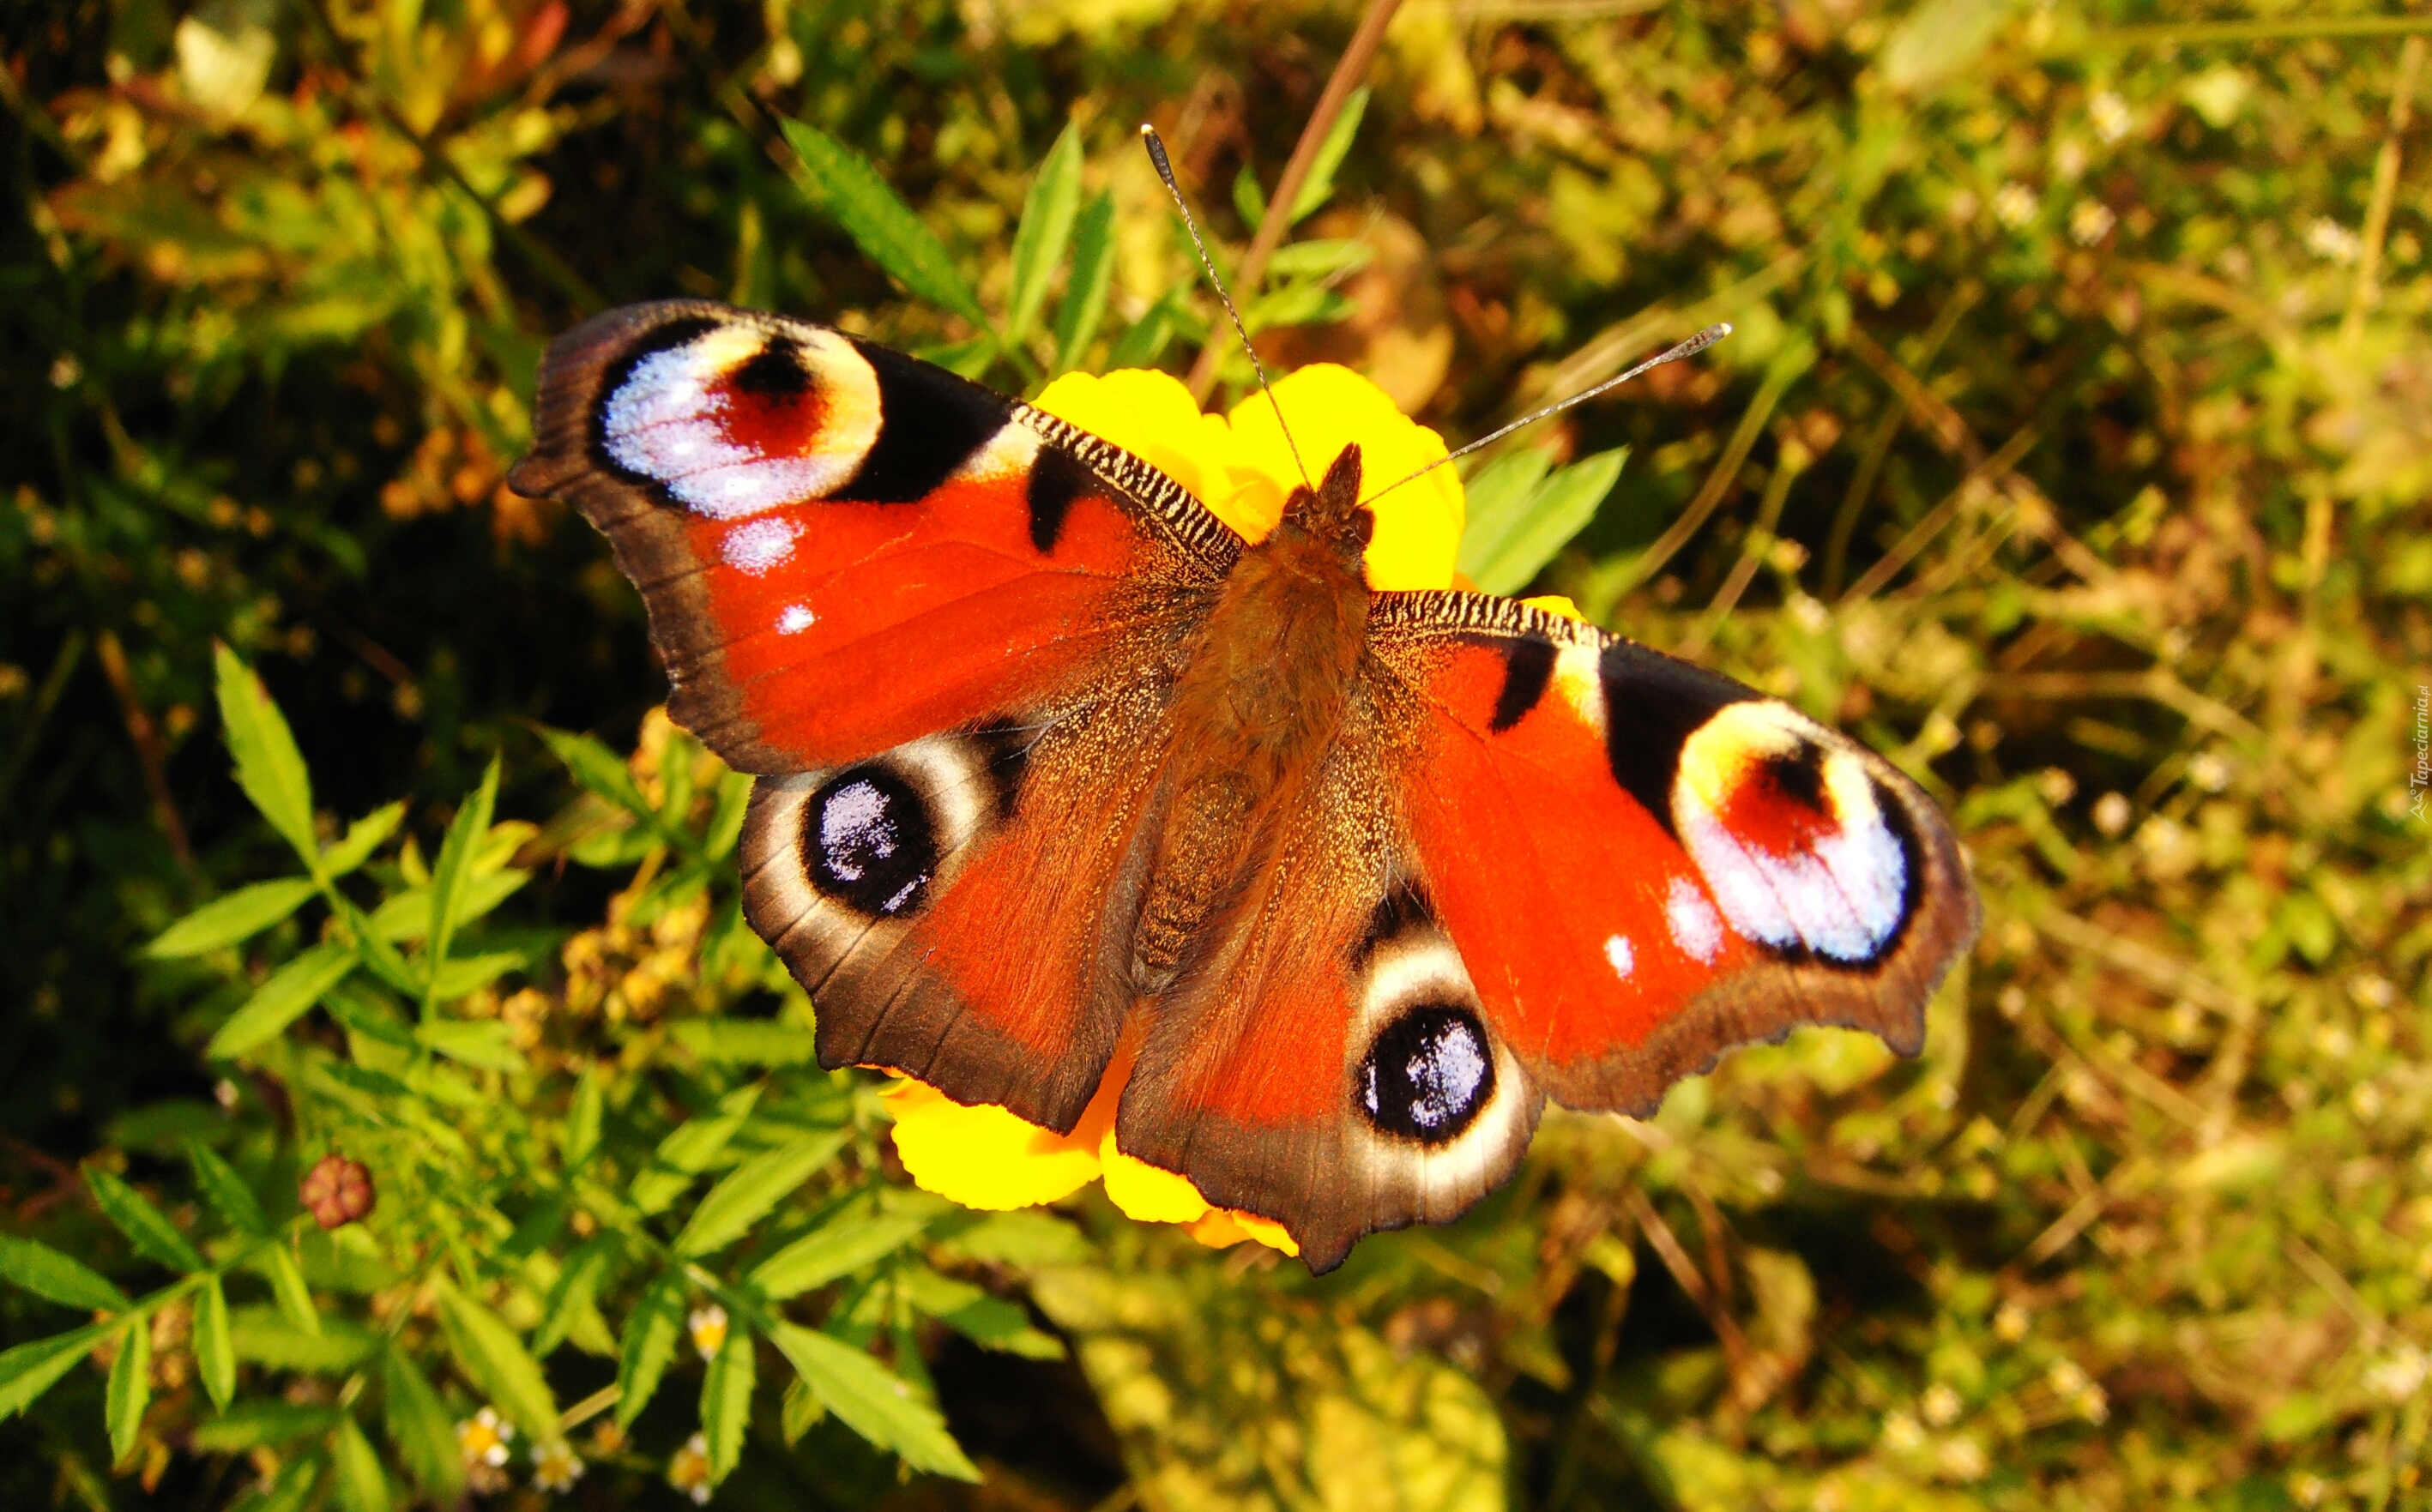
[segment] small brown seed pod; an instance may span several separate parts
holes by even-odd
[[[331,1152],[316,1163],[300,1182],[298,1195],[301,1203],[322,1228],[330,1231],[364,1218],[375,1206],[376,1193],[369,1169],[363,1164]]]

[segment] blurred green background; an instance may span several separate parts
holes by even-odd
[[[1329,1278],[1124,1223],[1092,1193],[1027,1223],[933,1212],[890,1173],[867,1080],[802,1066],[804,1005],[734,926],[723,775],[647,713],[664,694],[633,594],[582,522],[504,492],[547,339],[617,302],[695,294],[836,323],[1030,391],[1061,366],[1191,365],[1214,311],[1133,129],[1156,121],[1232,270],[1360,12],[1255,1],[44,0],[0,15],[9,195],[0,250],[0,1232],[39,1242],[1,1252],[0,1497],[10,1506],[545,1504],[549,1414],[634,1374],[654,1327],[667,1383],[613,1440],[572,1421],[579,1506],[670,1505],[714,1476],[718,1505],[1152,1509],[2383,1507],[2430,1504],[2432,824],[2424,811],[2432,650],[2432,198],[2423,13],[2339,5],[2168,13],[2125,0],[1407,1],[1385,34],[1326,181],[1248,306],[1271,365],[1346,361],[1457,444],[1717,319],[1733,339],[1506,445],[1480,504],[1535,544],[1499,567],[1637,638],[1710,662],[1874,743],[1954,815],[1986,904],[1983,942],[1936,1000],[1919,1061],[1828,1031],[1734,1056],[1644,1123],[1552,1112],[1520,1177],[1457,1226],[1371,1238]],[[892,1419],[797,1357],[756,1258],[845,1213],[900,1218],[904,1247],[823,1271],[821,1336],[873,1346],[907,1407]],[[832,1126],[818,1172],[725,1261],[643,1179],[756,1170]],[[146,941],[399,798],[403,823],[248,929]],[[316,949],[361,960],[365,987],[248,1043],[229,1014]],[[330,1240],[295,1212],[296,1177],[330,1148],[368,1161],[381,1205]],[[267,715],[213,644],[258,668],[312,774],[309,798],[229,775]],[[943,246],[946,274],[894,282],[857,161]],[[525,1426],[500,1470],[451,1460],[485,1403]],[[1630,447],[1601,508],[1542,472]],[[458,887],[479,966],[413,922]],[[735,1303],[736,1346],[669,1343],[713,1297]],[[731,1151],[680,1142],[758,1096]]]

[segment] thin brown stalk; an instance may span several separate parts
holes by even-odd
[[[2352,294],[2339,333],[2341,344],[2352,346],[2361,338],[2364,317],[2379,293],[2378,272],[2399,177],[2402,137],[2410,122],[2413,97],[2427,48],[2424,36],[2409,36],[2401,51],[2398,77],[2388,110],[2386,135],[2377,154],[2373,188]]]
[[[1900,393],[1900,403],[1887,408],[1872,434],[1831,527],[1824,556],[1822,586],[1824,598],[1835,598],[1845,583],[1848,547],[1866,501],[1898,435],[1914,409],[1906,392]],[[1921,341],[1913,348],[1913,365],[1931,365],[1965,313],[1976,302],[1982,292],[1970,281],[1946,302]],[[1896,364],[1905,374],[1912,362]]]
[[[1974,492],[2010,475],[2015,464],[2027,451],[2037,435],[2032,425],[2016,433],[1995,455],[1978,462],[1957,486],[1866,572],[1838,600],[1839,606],[1849,606],[1869,597],[1892,580],[1933,538],[1952,522]]]
[[[1629,1209],[1658,1255],[1678,1285],[1705,1316],[1721,1344],[1731,1375],[1736,1378],[1748,1352],[1746,1337],[1714,1293],[1714,1288],[1665,1219],[1641,1191],[1631,1191]]]
[[[1368,0],[1360,20],[1308,120],[1249,248],[1237,270],[1233,293],[1238,303],[1246,306],[1255,294],[1268,263],[1291,227],[1292,207],[1333,125],[1373,60],[1400,0]],[[1218,362],[1230,343],[1221,327],[1210,334],[1190,374],[1189,386],[1194,399],[1204,402],[1214,385]]]
[[[175,804],[165,775],[165,749],[157,728],[140,697],[121,643],[113,631],[105,630],[96,638],[96,648],[104,672],[121,705],[124,721],[137,753],[160,827],[180,867],[190,869],[194,865],[187,830]]]
[[[1689,506],[1643,555],[1631,563],[1612,596],[1615,597],[1652,577],[1688,542],[1728,495],[1758,437],[1790,384],[1806,370],[1805,364],[1791,362],[1772,366],[1721,456]]]

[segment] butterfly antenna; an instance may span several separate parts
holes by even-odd
[[[1514,432],[1608,392],[1657,367],[1696,355],[1731,334],[1733,328],[1727,323],[1716,323],[1702,329],[1686,340],[1583,392],[1515,420],[1425,465],[1369,496],[1364,502],[1369,504],[1437,468],[1480,449]]]
[[[1153,126],[1143,123],[1139,130],[1154,166],[1180,213],[1207,277],[1234,326],[1241,344],[1257,375],[1258,384],[1269,400],[1306,487],[1315,487],[1282,413],[1268,375],[1252,344],[1242,318],[1222,281],[1177,182],[1166,148]]]

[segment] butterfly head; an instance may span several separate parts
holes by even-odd
[[[1357,562],[1375,535],[1376,516],[1360,496],[1362,479],[1361,448],[1357,442],[1344,444],[1315,489],[1294,488],[1285,504],[1284,526],[1336,547],[1345,557]]]

